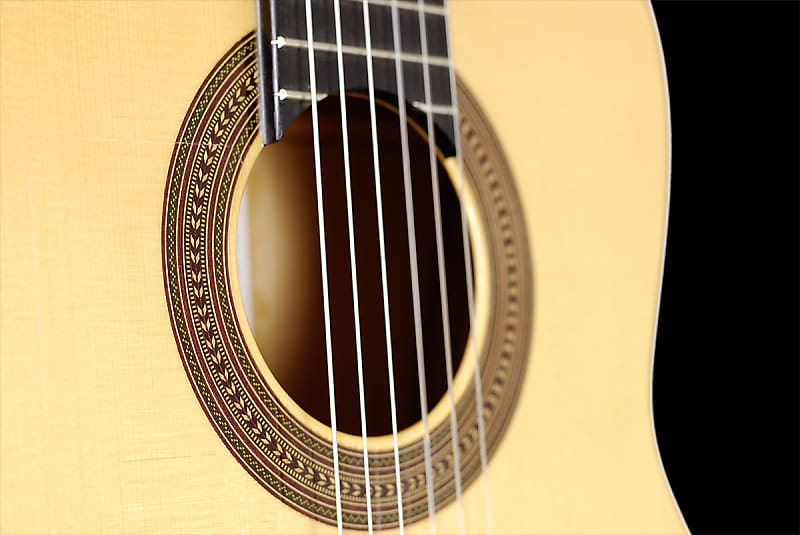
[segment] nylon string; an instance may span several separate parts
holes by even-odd
[[[331,422],[337,520],[338,534],[342,535],[342,517],[341,494],[339,469],[336,411],[332,353],[327,263],[327,258],[325,234],[319,134],[319,122],[317,104],[317,88],[315,71],[313,29],[311,6],[311,0],[305,0],[306,23],[308,50],[309,74],[314,146],[314,157],[316,188],[323,294],[323,301],[329,398]]]
[[[367,510],[368,532],[372,535],[373,529],[367,436],[366,410],[365,405],[364,382],[359,306],[353,212],[348,131],[347,126],[346,99],[343,60],[340,8],[339,0],[334,0],[334,10],[339,87],[340,111],[343,145],[346,194],[348,213],[348,229],[354,321],[359,393],[360,418],[364,460],[365,492]]]
[[[392,345],[389,304],[383,214],[381,182],[379,162],[378,139],[372,58],[371,35],[368,0],[362,0],[365,36],[366,55],[372,141],[372,147],[378,222],[382,289],[389,388],[395,471],[398,518],[400,535],[404,535],[404,523],[399,453],[396,402]]]
[[[449,15],[449,3],[445,0],[444,6],[446,11],[445,24],[447,46],[449,77],[451,93],[451,105],[453,109],[454,142],[457,164],[461,226],[465,266],[469,318],[472,335],[472,341],[470,348],[474,371],[473,379],[476,396],[476,411],[478,428],[482,486],[483,487],[486,523],[486,534],[491,535],[493,531],[493,526],[488,471],[488,462],[483,404],[482,382],[480,375],[480,365],[477,346],[475,314],[472,259],[470,253],[470,243],[464,199],[466,192],[463,154],[461,145],[459,108]]]
[[[441,309],[446,370],[448,389],[448,398],[450,407],[449,416],[454,475],[460,533],[465,533],[465,527],[462,497],[462,487],[456,410],[453,389],[453,372],[449,317],[449,307],[447,295],[447,284],[443,243],[438,168],[431,96],[427,35],[423,0],[418,0],[418,7],[426,116],[433,203]],[[464,256],[468,254],[467,248]]]
[[[431,458],[431,449],[428,422],[427,391],[426,387],[423,344],[421,326],[421,311],[417,251],[412,188],[411,183],[405,92],[403,74],[403,65],[400,56],[402,49],[399,26],[398,0],[392,0],[391,7],[393,42],[396,78],[403,167],[404,189],[411,276],[414,320],[415,342],[420,398],[421,416],[423,427],[423,442],[426,482],[427,502],[431,533],[436,534],[435,508],[433,488],[433,474]]]

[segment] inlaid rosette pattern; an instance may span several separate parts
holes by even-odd
[[[253,359],[262,357],[256,348],[247,347],[234,303],[229,256],[229,229],[237,220],[231,209],[236,181],[245,179],[241,172],[244,156],[253,146],[258,130],[256,41],[249,33],[218,62],[201,86],[187,112],[178,135],[168,171],[163,210],[162,250],[166,300],[180,357],[200,405],[224,444],[247,472],[276,497],[301,512],[328,524],[336,525],[335,485],[330,436],[321,436],[296,420],[268,385]],[[488,229],[490,294],[488,335],[479,349],[488,448],[491,454],[503,434],[515,402],[528,355],[532,301],[532,274],[524,223],[509,170],[493,136],[467,92],[460,91],[461,125],[467,178],[476,194],[482,224]],[[380,528],[396,527],[398,522],[393,452],[389,449],[369,453],[374,524]],[[344,528],[367,529],[363,453],[340,447],[341,486]],[[427,511],[422,439],[400,448],[404,518],[408,524],[426,517]],[[474,390],[470,387],[457,399],[458,435],[464,485],[468,485],[480,474],[477,421]],[[431,430],[435,499],[438,509],[454,499],[454,478],[448,421]]]

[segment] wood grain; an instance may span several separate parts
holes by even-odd
[[[0,412],[0,530],[4,533],[64,533],[333,532],[278,502],[244,472],[217,437],[197,403],[178,356],[165,305],[160,246],[161,212],[167,168],[180,122],[201,81],[223,53],[255,26],[255,8],[250,1],[1,1],[0,8]],[[522,198],[534,257],[535,303],[533,350],[518,408],[489,470],[496,533],[673,533],[685,530],[666,483],[653,437],[650,401],[650,372],[666,213],[668,152],[666,98],[658,40],[646,2],[474,1],[453,1],[454,54],[459,73],[481,102],[511,161]],[[484,531],[481,486],[473,485],[465,492],[466,520],[471,533]],[[436,519],[441,534],[458,530],[455,509],[451,505]],[[407,531],[420,534],[429,528],[423,521]]]

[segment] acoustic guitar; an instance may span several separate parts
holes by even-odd
[[[1,1],[0,6],[0,159],[2,175],[0,529],[3,533],[604,533],[674,533],[687,531],[660,463],[651,413],[651,375],[669,191],[669,106],[659,38],[647,1],[381,0]]]

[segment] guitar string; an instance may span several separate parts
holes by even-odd
[[[423,443],[428,514],[432,534],[436,535],[435,506],[433,488],[433,475],[428,417],[427,394],[421,324],[421,311],[417,252],[413,199],[410,171],[410,162],[403,66],[399,52],[403,50],[399,30],[399,12],[397,0],[392,0],[391,9],[392,27],[396,77],[403,171],[404,192],[411,277],[417,369],[419,385],[421,416],[423,427]]]
[[[464,525],[459,452],[457,446],[457,425],[452,387],[453,377],[446,281],[444,262],[440,201],[431,98],[426,27],[422,0],[418,0],[423,64],[423,73],[434,207],[445,354],[450,405],[451,442],[453,447],[454,469],[461,533],[464,533]],[[432,486],[429,431],[427,424],[427,404],[420,327],[418,271],[416,257],[416,243],[413,219],[413,201],[410,185],[410,170],[402,68],[397,54],[395,61],[401,124],[401,136],[410,252],[412,257],[412,293],[414,298],[415,328],[423,426],[429,517],[435,534],[435,522]],[[335,417],[335,394],[333,388],[333,376],[324,227],[324,215],[322,209],[322,190],[313,41],[310,0],[306,0],[307,31],[312,109],[314,127],[315,161],[323,284],[329,384],[333,437],[338,529],[342,532],[341,503]],[[371,510],[362,359],[353,224],[353,218],[345,99],[339,0],[334,0],[341,109],[351,262],[362,429],[365,463],[366,492],[369,532],[372,533],[372,514]],[[373,139],[373,161],[376,173],[376,191],[380,205],[380,188],[372,71],[367,0],[363,0],[364,17],[368,56],[368,71]],[[385,272],[385,249],[382,217],[379,206],[379,221],[385,317],[390,375],[390,390],[394,391],[388,309],[388,296]],[[474,324],[474,303],[465,214],[463,208],[463,199],[460,199],[467,279],[470,322]],[[393,391],[391,397],[400,526],[401,534],[403,529],[397,437],[395,400]],[[484,490],[487,507],[487,526],[491,532],[491,523],[486,474],[485,434],[479,429]],[[452,102],[458,118],[454,73],[449,36],[449,25],[446,21]],[[400,47],[399,27],[396,0],[392,1],[392,18],[395,53]],[[457,123],[454,118],[455,140],[461,190],[463,193],[463,158],[461,154]],[[476,401],[481,407],[479,374],[476,367]],[[479,428],[483,427],[482,414],[478,410]]]
[[[393,444],[399,529],[400,535],[404,535],[404,523],[399,453],[397,417],[391,332],[386,259],[381,180],[379,163],[378,140],[374,79],[372,59],[371,34],[368,0],[362,0],[363,12],[368,82],[373,161],[377,210],[382,289],[387,360]]]
[[[473,277],[473,269],[470,251],[470,242],[464,198],[466,194],[465,185],[464,159],[461,145],[460,124],[460,117],[454,60],[449,13],[449,2],[445,0],[444,4],[445,12],[445,29],[447,49],[451,104],[453,111],[454,145],[457,163],[462,238],[464,254],[469,318],[472,335],[472,341],[470,348],[474,370],[473,379],[476,398],[476,411],[478,428],[482,483],[484,498],[486,525],[487,535],[491,535],[493,531],[493,525],[488,470],[488,460],[486,442],[485,424],[483,410],[483,398],[477,342],[477,334],[475,316]]]
[[[445,361],[448,390],[450,434],[453,459],[453,468],[460,533],[465,533],[465,526],[462,496],[462,485],[456,409],[453,388],[453,369],[446,272],[444,254],[437,158],[432,106],[427,32],[423,0],[418,0],[421,49],[425,106],[426,112],[429,155],[433,203],[440,297]],[[467,249],[465,255],[469,254]]]
[[[348,214],[348,236],[349,242],[352,292],[359,395],[359,403],[364,461],[365,491],[367,514],[368,531],[370,535],[373,531],[370,478],[367,436],[367,429],[364,386],[363,361],[359,307],[358,281],[355,242],[349,146],[347,123],[346,98],[343,60],[341,18],[339,0],[333,0],[337,55],[337,64],[339,84],[340,113],[342,133],[346,195]]]
[[[310,91],[312,96],[311,103],[314,146],[314,160],[320,249],[322,280],[324,320],[325,326],[327,368],[332,437],[332,453],[334,469],[337,523],[338,533],[342,535],[342,511],[338,453],[336,410],[333,369],[327,265],[327,256],[325,234],[320,149],[319,122],[317,104],[317,89],[315,69],[313,31],[311,0],[305,0],[306,29],[307,33]]]

